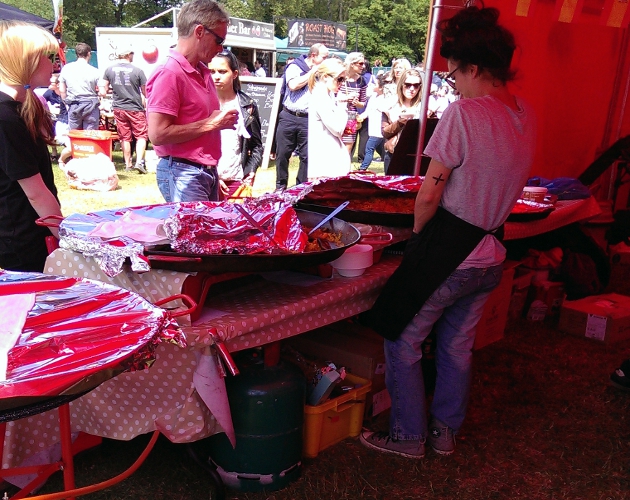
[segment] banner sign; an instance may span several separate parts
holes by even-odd
[[[298,19],[288,20],[288,43],[287,47],[309,47],[316,43],[321,43],[330,48],[345,51],[346,47],[347,33],[347,26],[344,24],[320,20]]]
[[[228,28],[228,34],[253,38],[257,38],[265,40],[274,40],[274,26],[273,24],[237,18],[230,17],[230,22]]]

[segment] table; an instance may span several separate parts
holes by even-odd
[[[601,213],[601,209],[596,199],[592,196],[586,199],[557,201],[555,206],[555,210],[543,219],[526,222],[506,222],[504,240],[510,240],[531,237],[551,231],[572,223],[589,219]]]
[[[369,309],[387,279],[398,265],[400,257],[384,255],[381,261],[356,278],[343,278],[335,275],[330,279],[290,272],[266,273],[262,276],[253,276],[242,286],[210,298],[199,321],[182,327],[190,348],[182,349],[172,345],[160,345],[156,351],[156,361],[150,370],[123,374],[102,384],[92,392],[70,404],[72,430],[120,440],[128,440],[157,429],[174,443],[192,442],[222,431],[221,418],[210,411],[195,388],[195,383],[202,367],[218,385],[224,386],[207,351],[212,342],[207,333],[209,325],[214,327],[231,351],[260,346],[332,323]],[[67,250],[58,249],[48,257],[45,273],[83,277],[87,275],[107,282],[132,284],[133,290],[153,301],[162,294],[172,295],[188,274],[156,270],[140,275],[127,272],[109,280],[91,260]],[[49,412],[9,423],[3,451],[3,467],[52,461],[55,457],[53,445],[59,441],[56,414]]]
[[[73,432],[81,431],[99,436],[128,441],[141,434],[159,430],[172,442],[191,442],[224,430],[217,418],[208,408],[195,388],[194,378],[201,371],[209,372],[217,380],[216,369],[207,355],[211,342],[207,327],[214,327],[231,352],[264,345],[338,321],[369,309],[387,279],[398,265],[400,257],[385,255],[380,263],[370,268],[362,277],[322,279],[297,273],[270,273],[211,299],[205,308],[199,321],[191,323],[190,318],[178,318],[190,347],[184,350],[172,345],[160,345],[156,352],[157,359],[150,370],[119,375],[70,405]],[[108,278],[93,261],[71,251],[58,249],[48,257],[45,273],[92,278],[112,283],[135,292],[153,302],[180,292],[184,282],[190,274],[156,270],[139,275],[127,270],[114,278]],[[55,456],[53,445],[59,441],[59,432],[55,411],[8,423],[3,453],[2,467],[51,462]],[[567,224],[595,216],[601,211],[594,198],[558,202],[557,209],[545,219],[522,223],[506,222],[505,239],[524,238],[552,230]],[[224,385],[222,380],[215,389],[220,390]]]

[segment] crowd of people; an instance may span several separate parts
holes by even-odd
[[[342,62],[336,55],[329,58],[338,60],[334,68],[344,68],[337,76],[339,85],[335,87],[329,85],[326,99],[321,99],[321,85],[314,85],[309,92],[305,83],[310,75],[325,78],[327,74],[318,75],[318,65],[326,63],[326,72],[333,63],[328,63],[328,49],[320,44],[315,44],[306,55],[287,62],[283,76],[284,90],[276,132],[275,155],[277,172],[276,189],[285,189],[288,185],[288,163],[292,154],[297,154],[301,160],[295,182],[299,183],[325,175],[338,176],[347,174],[356,151],[360,171],[368,170],[377,152],[387,174],[394,149],[407,122],[411,119],[420,119],[424,71],[421,66],[414,66],[405,58],[395,59],[389,71],[380,70],[375,76],[370,70],[370,66],[361,52],[350,52]],[[318,120],[310,120],[310,102],[315,106],[317,115],[326,114],[338,117],[345,113],[345,126],[340,133],[335,128],[324,123],[324,129],[330,137],[327,142],[336,145],[339,138],[347,151],[348,157],[340,161],[335,148],[327,151],[338,160],[333,164],[314,148],[309,148],[309,140],[322,140],[322,130]],[[444,79],[446,75],[435,73],[431,85],[427,113],[428,118],[440,118],[447,107],[458,98],[458,94]],[[318,94],[317,98],[310,97],[314,92]]]

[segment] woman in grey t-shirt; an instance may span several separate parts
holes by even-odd
[[[370,326],[385,336],[386,382],[392,401],[389,432],[362,432],[361,442],[370,448],[411,458],[423,458],[426,442],[438,454],[451,454],[455,449],[455,435],[464,421],[470,390],[472,349],[477,325],[488,297],[501,279],[505,249],[493,232],[503,224],[520,194],[529,174],[535,150],[535,118],[530,105],[510,93],[507,83],[513,76],[510,66],[515,44],[512,34],[498,24],[499,10],[473,7],[464,9],[438,26],[442,36],[441,55],[448,60],[449,72],[447,79],[463,97],[446,109],[425,151],[431,162],[415,203],[414,232],[400,267],[391,277],[372,310],[366,317]],[[427,413],[421,363],[422,343],[431,331],[435,333],[437,378],[433,401]],[[400,329],[391,328],[398,322]]]

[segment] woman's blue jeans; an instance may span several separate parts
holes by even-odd
[[[370,136],[367,141],[365,149],[365,153],[363,161],[360,167],[360,170],[367,170],[372,162],[373,160],[374,152],[379,150],[380,147],[382,151],[382,145],[384,144],[384,140],[382,137],[378,137]]]
[[[156,178],[159,189],[166,202],[199,201],[219,201],[219,183],[217,171],[215,167],[209,168],[198,167],[175,161],[166,157],[159,160],[156,170]]]
[[[390,417],[390,437],[400,440],[414,440],[426,438],[428,430],[428,419],[421,362],[423,341],[433,329],[436,336],[436,349],[435,356],[437,376],[434,396],[429,413],[456,432],[462,426],[468,403],[471,383],[472,353],[477,324],[481,317],[484,306],[491,292],[500,283],[503,265],[486,268],[457,269],[438,287],[396,341],[385,340],[386,372],[386,385],[392,401]]]

